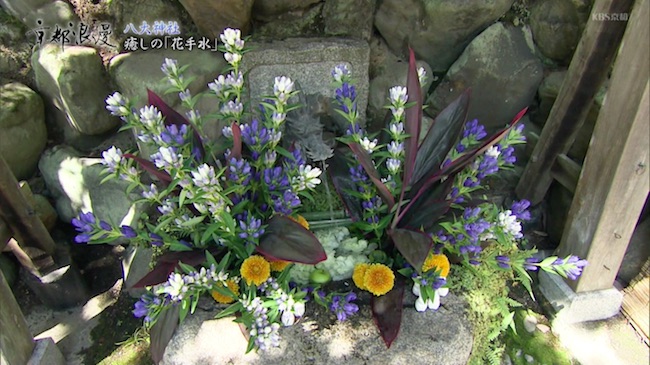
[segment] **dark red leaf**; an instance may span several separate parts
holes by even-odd
[[[158,364],[162,361],[165,350],[175,331],[178,326],[180,317],[180,305],[168,306],[167,309],[162,311],[157,320],[151,328],[150,331],[150,348],[152,359],[155,364]]]
[[[411,179],[414,171],[423,111],[422,109],[423,101],[418,75],[414,51],[409,48],[409,64],[407,78],[407,85],[408,103],[416,103],[413,106],[405,110],[405,132],[410,136],[404,141],[405,153],[405,161],[403,185],[403,189],[410,185]]]
[[[134,160],[145,170],[156,177],[162,182],[168,184],[172,181],[171,176],[166,172],[157,168],[154,163],[148,160],[139,157],[129,153],[124,154],[124,158],[129,158]]]
[[[179,262],[193,266],[199,265],[205,261],[205,251],[201,250],[195,250],[197,251],[171,252],[166,253],[159,257],[156,264],[152,270],[136,283],[132,286],[135,288],[143,288],[143,287],[156,285],[166,281],[171,273],[178,267]],[[213,255],[216,251],[210,250]]]
[[[397,228],[390,231],[389,234],[395,246],[409,264],[411,264],[416,271],[421,272],[422,266],[431,249],[433,243],[432,238],[423,232],[399,228]]]
[[[436,185],[428,192],[420,197],[408,210],[404,210],[403,218],[398,219],[398,227],[403,228],[411,228],[421,230],[425,232],[431,232],[430,229],[436,223],[438,219],[449,211],[451,203],[447,198],[453,186],[453,179],[448,179]]]
[[[151,90],[147,88],[148,100],[149,105],[155,106],[161,113],[164,117],[164,124],[168,126],[173,124],[180,128],[183,125],[190,125],[193,130],[194,141],[199,150],[201,156],[205,156],[205,152],[201,137],[195,125],[191,123],[183,116],[165,103],[163,99],[161,98]]]
[[[321,244],[315,236],[311,232],[295,221],[285,216],[277,215],[270,219],[257,247],[257,251],[266,257],[271,260],[281,260],[314,265],[322,261],[326,260],[327,256]]]
[[[335,150],[333,156],[328,161],[328,166],[327,171],[331,181],[345,208],[352,221],[354,222],[362,220],[363,214],[360,199],[349,192],[357,190],[356,184],[352,181],[347,162],[345,158],[339,150]]]
[[[233,138],[233,146],[230,155],[230,156],[240,160],[242,152],[242,147],[241,130],[238,124],[234,122],[231,125],[232,134]]]
[[[400,329],[402,317],[405,283],[401,276],[396,276],[395,283],[393,289],[384,295],[377,297],[373,296],[371,304],[373,319],[387,348],[389,348],[398,335]]]
[[[387,206],[390,212],[395,204],[394,198],[386,186],[381,181],[378,172],[374,166],[369,154],[357,143],[350,143],[349,146],[352,151],[356,156],[358,161],[364,169],[377,189],[380,196]]]
[[[469,89],[464,92],[450,104],[435,118],[434,122],[418,150],[412,180],[412,184],[415,188],[419,181],[431,175],[440,169],[440,166],[447,155],[461,135],[469,107],[470,93]]]

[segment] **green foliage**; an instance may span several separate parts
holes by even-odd
[[[543,321],[543,317],[529,310],[521,310],[515,311],[515,323],[517,330],[517,335],[511,332],[505,334],[504,341],[507,347],[507,351],[513,363],[517,365],[529,365],[523,355],[517,356],[518,349],[522,349],[524,353],[532,356],[535,360],[532,364],[541,364],[568,365],[572,364],[571,357],[560,345],[557,338],[550,332],[544,333],[538,330],[530,333],[524,328],[524,321],[527,316],[535,316],[539,321]]]
[[[500,335],[510,324],[507,319],[511,316],[510,308],[519,304],[508,297],[509,291],[507,283],[514,279],[512,271],[502,270],[492,265],[486,265],[472,266],[468,264],[452,265],[451,273],[448,277],[451,291],[463,294],[469,305],[469,319],[473,326],[474,342],[471,357],[469,361],[469,365],[499,364],[505,350],[505,346]],[[488,254],[495,247],[487,247],[484,251]]]
[[[302,202],[302,210],[305,212],[326,212],[330,210],[330,202],[332,211],[336,211],[344,209],[343,205],[329,179],[322,178],[321,184],[317,185],[311,193],[311,198],[303,199]],[[326,184],[330,186],[325,187]]]

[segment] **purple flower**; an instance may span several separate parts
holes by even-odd
[[[477,175],[478,179],[482,179],[497,172],[499,168],[498,163],[498,159],[495,157],[486,155],[479,164],[478,169],[478,173]]]
[[[252,170],[249,163],[243,159],[237,159],[233,157],[229,160],[228,171],[227,175],[230,180],[240,185],[244,186],[248,185],[251,178],[251,174]]]
[[[503,160],[504,163],[509,164],[513,164],[516,162],[516,158],[514,155],[514,147],[512,146],[508,146],[508,147],[502,150],[500,156]]]
[[[77,243],[88,243],[90,240],[90,235],[83,233],[76,236],[75,235],[74,241]]]
[[[490,223],[489,223],[482,219],[480,219],[475,222],[464,224],[464,228],[469,238],[472,243],[477,243],[480,235],[491,227]]]
[[[435,290],[439,289],[446,284],[446,279],[447,278],[438,276],[433,282],[432,284],[432,288]]]
[[[288,176],[283,171],[282,167],[276,167],[274,168],[270,168],[264,169],[263,174],[263,180],[267,187],[269,191],[282,191],[288,189],[290,185]]]
[[[363,182],[367,182],[369,178],[365,171],[361,165],[357,165],[356,167],[350,167],[349,170],[351,177],[352,181],[356,183]]]
[[[332,298],[332,301],[330,306],[330,310],[335,313],[339,321],[344,321],[350,316],[354,315],[359,309],[358,304],[351,303],[358,298],[354,292],[351,292],[345,296],[337,295]]]
[[[480,207],[476,207],[472,208],[473,207],[469,207],[464,210],[463,217],[466,220],[468,220],[477,216],[480,212]]]
[[[164,243],[162,237],[154,233],[150,233],[149,235],[151,240],[151,244],[156,247],[160,247],[163,246]]]
[[[351,111],[348,106],[350,103],[352,107],[352,111],[356,110],[356,90],[354,86],[344,81],[340,88],[335,89],[335,97],[344,113],[350,113]]]
[[[179,130],[177,125],[174,124],[166,126],[165,130],[161,133],[160,138],[163,142],[169,145],[173,144],[178,145],[182,145],[185,140],[185,136],[187,133],[187,125],[182,125]]]
[[[277,195],[272,195],[273,207],[274,211],[286,215],[290,215],[293,211],[293,209],[299,206],[301,202],[298,196],[290,190],[285,190],[281,196]]]
[[[524,199],[520,201],[515,201],[512,205],[510,211],[511,209],[512,214],[516,216],[518,219],[523,220],[529,220],[531,219],[531,215],[529,211],[527,209],[529,208],[530,204],[529,200]]]
[[[134,229],[130,226],[126,225],[122,225],[120,228],[121,231],[124,237],[129,239],[137,237],[137,234]]]
[[[470,138],[472,135],[476,141],[480,141],[482,139],[487,136],[487,132],[485,130],[484,126],[479,124],[477,118],[465,124],[463,134],[463,138]]]
[[[576,256],[571,255],[568,259],[565,264],[567,277],[572,280],[576,280],[582,273],[583,269],[587,264],[587,261]]]
[[[503,269],[509,269],[510,267],[510,261],[509,257],[499,255],[495,257],[495,258],[497,265]]]
[[[99,222],[99,227],[105,231],[112,231],[112,226],[103,220]]]
[[[532,257],[528,257],[530,258],[526,258],[524,262],[524,268],[527,270],[531,271],[535,271],[539,270],[539,266],[535,265],[540,263],[540,261],[538,258]]]
[[[239,224],[241,231],[239,234],[239,237],[246,240],[253,243],[255,239],[256,240],[264,233],[264,229],[261,227],[262,223],[261,219],[257,219],[251,214],[247,212],[244,215],[243,219],[239,220]]]
[[[253,119],[251,123],[242,125],[241,130],[241,134],[243,142],[248,146],[252,148],[260,147],[266,144],[269,140],[269,135],[268,131],[265,127],[261,126],[257,119]]]

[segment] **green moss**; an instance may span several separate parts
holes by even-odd
[[[509,355],[513,363],[517,365],[529,365],[523,354],[529,354],[535,361],[531,364],[568,365],[572,365],[571,358],[567,351],[562,348],[557,338],[550,332],[544,333],[538,330],[530,333],[524,328],[524,321],[527,316],[534,316],[538,322],[543,324],[548,325],[544,317],[529,310],[517,310],[515,316],[515,323],[517,330],[517,335],[510,331],[507,333],[504,340],[507,345]],[[523,350],[520,356],[517,355],[519,349]]]
[[[330,200],[331,198],[332,209],[334,211],[343,209],[343,205],[335,189],[326,177],[321,177],[321,184],[317,185],[315,189],[311,193],[311,199],[303,197],[301,197],[302,205],[301,212],[324,212],[330,210]],[[329,187],[329,194],[328,196],[327,189]]]

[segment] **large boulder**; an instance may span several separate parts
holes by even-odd
[[[63,47],[53,44],[47,44],[32,55],[32,66],[34,70],[37,88],[44,97],[48,114],[53,117],[56,127],[62,130],[66,142],[80,149],[87,149],[92,148],[92,143],[85,136],[98,136],[114,130],[120,123],[119,119],[111,116],[104,108],[104,102],[110,93],[102,61],[95,49],[90,47],[75,46]]]
[[[132,25],[135,29],[136,33],[142,33],[138,37],[148,37],[156,36],[156,34],[147,35],[146,30],[143,34],[140,28],[145,21],[150,28],[154,26],[156,21],[163,22],[167,25],[171,22],[176,22],[181,33],[187,30],[182,28],[179,10],[181,10],[178,5],[172,2],[163,0],[132,0],[130,1],[115,1],[107,2],[107,8],[108,12],[115,20],[114,27],[116,35],[120,36],[124,35],[133,36],[133,34],[128,34],[133,30],[128,26]],[[129,33],[123,33],[129,28]],[[153,30],[149,30],[153,33]]]
[[[331,79],[331,71],[338,64],[347,64],[356,83],[357,103],[361,121],[365,121],[365,112],[368,101],[368,74],[369,48],[367,42],[358,40],[329,38],[303,39],[297,38],[268,43],[251,42],[251,51],[246,54],[242,61],[242,69],[248,73],[249,80],[248,91],[253,102],[260,102],[265,95],[273,95],[274,78],[278,76],[287,76],[299,84],[303,94],[308,95],[321,95],[327,97],[334,97],[334,90]]]
[[[406,47],[411,46],[419,58],[427,62],[432,68],[434,72],[444,73],[463,51],[469,42],[477,35],[509,10],[515,0],[496,0],[492,1],[476,0],[459,0],[455,1],[435,0],[383,0],[379,6],[375,18],[375,25],[392,50],[399,55],[405,55]]]
[[[80,153],[69,147],[57,146],[44,152],[39,163],[39,168],[50,193],[56,200],[56,209],[62,221],[69,222],[81,212],[92,212],[99,218],[113,225],[134,225],[146,207],[143,203],[133,203],[141,198],[137,190],[127,195],[126,190],[129,185],[127,181],[112,179],[102,184],[105,175],[101,174],[104,169],[98,158],[83,158]]]
[[[174,59],[178,61],[179,66],[189,65],[184,74],[186,78],[195,78],[189,88],[193,96],[208,90],[207,84],[212,81],[226,68],[227,64],[219,52],[196,50],[190,51],[157,50],[142,52],[134,52],[121,54],[111,59],[109,66],[109,73],[119,92],[132,101],[137,108],[147,105],[147,89],[151,90],[161,97],[165,102],[183,114],[185,111],[180,109],[181,101],[176,93],[164,94],[169,87],[169,83],[160,68],[166,58]],[[216,111],[216,99],[209,96],[198,101],[197,108],[203,117]],[[204,129],[209,138],[214,138],[220,134],[221,128],[216,125],[216,121],[208,121]]]
[[[577,8],[575,4],[571,1],[561,0],[543,0],[535,4],[531,10],[530,21],[530,25],[535,42],[544,56],[560,62],[568,64],[577,46],[582,31]]]
[[[436,312],[429,311],[422,313],[417,312],[411,307],[404,308],[400,334],[388,350],[384,344],[371,317],[368,305],[362,305],[360,313],[344,322],[332,322],[332,313],[320,311],[318,315],[309,316],[309,308],[307,314],[298,324],[280,329],[281,340],[279,348],[245,354],[247,342],[232,317],[217,320],[213,319],[218,312],[199,309],[192,315],[187,317],[177,330],[167,347],[161,365],[226,364],[230,363],[245,364],[283,365],[288,363],[321,365],[342,363],[352,365],[371,364],[386,365],[390,364],[429,365],[466,365],[471,352],[473,340],[463,302],[452,294],[443,299],[445,305]]]
[[[35,170],[41,153],[45,147],[47,140],[47,133],[45,121],[43,101],[38,94],[25,85],[16,82],[0,86],[0,154],[5,160],[17,179],[27,179]]]
[[[324,5],[317,2],[314,6],[296,11],[289,12],[278,15],[267,21],[258,25],[255,30],[254,37],[259,40],[282,40],[287,38],[304,37],[315,37],[321,35],[323,31],[323,24],[322,14]]]
[[[57,26],[63,28],[67,28],[70,22],[79,22],[78,18],[74,13],[69,3],[61,0],[0,0],[0,6],[6,10],[10,14],[21,21],[30,29],[50,27],[52,29]]]
[[[250,27],[251,11],[253,4],[253,0],[227,0],[213,1],[191,0],[180,0],[180,2],[192,18],[195,24],[203,35],[215,38],[219,36],[226,27],[242,29],[242,32],[247,33]]]
[[[326,35],[350,37],[360,39],[369,40],[373,32],[373,17],[377,0],[329,0],[325,2],[323,10],[324,31]]]
[[[456,62],[452,66],[428,99],[429,107],[424,111],[434,117],[467,88],[472,89],[468,120],[477,119],[490,130],[498,129],[511,121],[518,112],[531,104],[543,76],[543,66],[537,57],[533,54],[522,30],[518,28],[504,26],[502,23],[495,23],[473,40]]]
[[[304,11],[321,0],[255,0],[253,6],[253,18],[257,20],[266,21],[270,21],[276,19],[286,13],[299,13]]]

